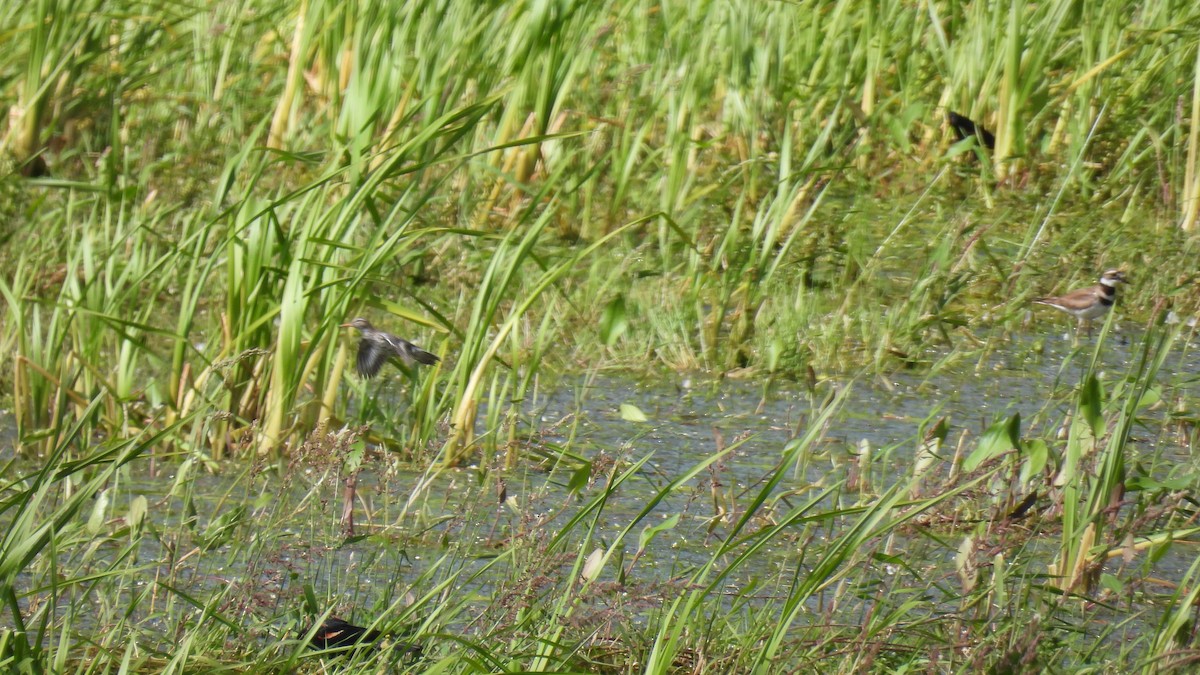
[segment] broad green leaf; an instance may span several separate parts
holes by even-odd
[[[143,495],[137,495],[131,502],[126,519],[128,524],[131,529],[132,537],[137,538],[141,534],[145,519],[148,513],[148,499]]]
[[[197,539],[198,545],[206,552],[217,548],[229,541],[239,525],[243,523],[246,519],[249,510],[244,506],[238,506],[229,510],[212,520]]]
[[[658,534],[672,529],[678,524],[680,516],[676,513],[669,517],[659,524],[645,527],[640,534],[638,548],[639,553],[643,552],[647,546]]]
[[[989,460],[1013,449],[1019,448],[1020,424],[1020,416],[1018,412],[1006,420],[1000,420],[994,423],[982,436],[976,449],[964,462],[963,469],[968,472],[973,471]]]
[[[1087,423],[1096,438],[1103,434],[1102,399],[1102,394],[1099,381],[1093,373],[1086,380],[1080,390],[1078,407],[1080,415]]]
[[[624,403],[619,406],[619,413],[622,420],[633,422],[648,422],[646,415],[637,407],[631,404]]]
[[[1033,439],[1022,444],[1023,461],[1019,477],[1022,484],[1028,483],[1033,477],[1042,473],[1047,465],[1049,456],[1049,449],[1046,443],[1040,439]]]
[[[600,325],[600,337],[605,346],[611,346],[624,334],[628,327],[627,313],[624,295],[619,295],[607,304],[602,315]]]
[[[1130,490],[1151,490],[1156,489],[1179,490],[1184,490],[1195,484],[1197,479],[1197,475],[1193,473],[1188,474],[1172,478],[1156,479],[1147,476],[1134,476],[1126,480],[1126,487]]]
[[[588,462],[583,464],[572,472],[568,485],[568,490],[572,493],[578,493],[586,487],[591,477],[592,464]]]
[[[1161,385],[1153,385],[1145,391],[1138,401],[1137,406],[1140,409],[1152,406],[1162,401],[1162,390]]]
[[[1109,590],[1114,593],[1121,594],[1124,592],[1125,586],[1118,577],[1108,573],[1102,573],[1100,579],[1100,585],[1104,588]]]

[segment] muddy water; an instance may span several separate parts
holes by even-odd
[[[1074,351],[1068,338],[1056,336],[1045,339],[1014,339],[1003,353],[939,366],[932,373],[901,370],[884,376],[823,379],[812,392],[799,383],[732,380],[714,382],[697,375],[672,375],[651,383],[612,377],[566,379],[547,396],[526,401],[527,426],[544,431],[543,442],[567,443],[569,425],[562,420],[577,420],[570,451],[589,459],[609,454],[628,462],[651,456],[643,471],[620,487],[606,505],[596,530],[597,545],[608,545],[669,482],[721,448],[738,444],[730,455],[660,502],[625,541],[626,565],[637,548],[639,532],[678,513],[684,518],[651,542],[644,557],[628,568],[636,580],[660,580],[683,578],[708,561],[731,523],[717,519],[711,491],[714,480],[733,516],[762,488],[790,440],[806,432],[819,404],[836,388],[850,388],[847,400],[801,467],[789,467],[775,494],[843,481],[864,446],[872,449],[871,492],[878,493],[894,482],[907,482],[923,421],[945,416],[950,423],[950,445],[964,437],[968,453],[981,432],[995,420],[1020,413],[1024,438],[1042,438],[1050,442],[1073,404],[1073,393],[1091,353]],[[469,572],[483,567],[514,533],[527,532],[530,523],[553,533],[578,512],[579,501],[568,496],[564,472],[548,473],[525,466],[504,476],[512,508],[498,506],[491,495],[495,474],[484,480],[472,469],[442,474],[418,500],[426,519],[448,518],[433,528],[445,530],[448,539],[473,548],[479,561],[463,565]],[[904,535],[889,543],[889,552],[907,558],[911,569],[881,564],[876,572],[898,586],[927,587],[930,577],[954,579],[955,546],[971,529],[938,532],[938,540]],[[1144,469],[1162,479],[1190,470],[1192,455],[1186,439],[1164,426],[1166,408],[1149,409],[1130,446]],[[726,580],[731,593],[763,579],[784,579],[803,561],[794,538],[784,537],[761,550],[754,561]],[[1159,378],[1166,400],[1196,401],[1200,394],[1200,350],[1181,340]],[[1142,345],[1117,335],[1104,351],[1099,371],[1107,389],[1134,369]],[[1193,561],[1192,552],[1182,545],[1154,563],[1154,577],[1177,581]],[[378,490],[408,496],[422,474],[401,472],[378,485]],[[418,574],[427,560],[445,551],[408,549],[407,576]],[[381,558],[373,583],[388,589],[395,583],[396,564]],[[1057,534],[1027,544],[1045,553],[1037,573],[1052,561]],[[362,559],[363,551],[353,547],[332,553],[336,569]],[[484,574],[462,590],[488,597],[493,591],[493,577]],[[861,497],[857,491],[844,491],[828,508],[850,506]],[[636,407],[647,418],[643,423],[622,418],[621,405]],[[585,502],[602,488],[599,480],[580,495]],[[777,597],[786,590],[776,586],[762,597]],[[1114,574],[1122,574],[1119,560],[1109,567]],[[933,470],[945,473],[948,461]]]
[[[650,455],[644,469],[617,489],[599,514],[594,546],[608,546],[648,503],[675,478],[722,447],[737,447],[723,460],[662,500],[625,541],[627,581],[660,582],[685,577],[708,560],[732,522],[717,517],[713,485],[734,517],[764,485],[790,441],[807,432],[819,406],[836,390],[849,389],[846,400],[801,466],[788,467],[774,495],[845,481],[864,448],[872,450],[868,492],[877,493],[911,476],[911,460],[924,421],[944,416],[950,424],[948,459],[954,443],[965,436],[967,450],[992,421],[1019,413],[1023,437],[1053,440],[1091,353],[1073,351],[1069,338],[1013,338],[1002,352],[953,362],[934,352],[926,356],[932,367],[856,378],[829,375],[812,390],[793,381],[727,380],[715,382],[701,375],[673,374],[651,383],[611,376],[563,378],[550,394],[525,401],[523,430],[599,465],[605,456],[626,465]],[[303,464],[254,476],[244,465],[232,465],[215,474],[197,472],[190,488],[201,520],[239,505],[249,506],[248,526],[270,520],[274,541],[262,549],[221,545],[199,555],[175,581],[190,593],[216,593],[239,578],[264,591],[262,613],[284,613],[306,582],[344,607],[367,607],[394,596],[432,568],[434,581],[460,571],[456,594],[485,602],[505,580],[504,568],[479,573],[516,538],[558,531],[604,488],[602,474],[573,496],[568,489],[569,467],[552,470],[543,462],[525,461],[508,473],[467,468],[437,473],[391,462],[386,454],[368,463],[361,477],[356,512],[361,539],[344,541],[338,525],[341,489],[334,471]],[[931,577],[954,578],[954,548],[965,533],[950,531],[933,538],[903,536],[888,544],[890,553],[905,556],[910,568],[882,565],[874,572],[894,586],[927,587]],[[1131,446],[1140,465],[1159,478],[1189,472],[1195,464],[1187,440],[1163,425],[1167,408],[1147,410]],[[780,537],[726,581],[731,593],[768,579],[758,590],[764,603],[785,593],[781,580],[807,568],[796,538]],[[1200,348],[1181,339],[1159,377],[1168,403],[1180,400],[1194,408],[1200,393]],[[178,466],[168,463],[153,477],[136,465],[121,490],[145,495],[155,506],[150,515],[176,520],[185,509],[179,492],[170,493]],[[1105,347],[1100,370],[1108,388],[1131,371],[1140,353],[1141,342],[1117,335]],[[1154,577],[1177,581],[1193,561],[1192,552],[1179,545],[1152,565]],[[635,564],[631,562],[644,526],[662,524],[678,513],[679,523],[653,540]],[[845,489],[821,508],[850,507],[862,494]],[[138,555],[144,563],[164,557],[162,548],[148,538]],[[646,422],[624,420],[621,406],[635,406]],[[495,484],[504,479],[508,503],[498,503]],[[1052,561],[1053,539],[1031,545],[1045,547],[1045,563]]]

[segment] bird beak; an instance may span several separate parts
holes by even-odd
[[[342,323],[344,324],[340,324],[339,327],[351,327],[354,325],[351,323]]]

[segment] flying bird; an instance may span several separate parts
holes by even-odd
[[[375,328],[366,319],[359,317],[340,326],[356,328],[361,335],[356,361],[357,371],[363,378],[372,378],[377,375],[385,362],[391,358],[398,358],[407,366],[417,363],[427,365],[431,365],[441,361],[437,356],[396,335]]]

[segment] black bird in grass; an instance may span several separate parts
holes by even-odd
[[[351,624],[337,617],[329,617],[316,630],[310,641],[310,645],[313,649],[322,650],[334,650],[353,651],[366,648],[374,648],[373,643],[381,637],[381,633],[377,631],[369,631],[365,628]]]
[[[985,146],[988,150],[994,150],[995,143],[995,139],[994,135],[982,126],[970,119],[953,111],[949,111],[947,117],[948,122],[953,129],[959,141],[964,140],[969,136],[973,135],[977,137],[980,143]]]
[[[1033,492],[1027,495],[1019,505],[1018,505],[1006,516],[1006,520],[1013,521],[1021,519],[1027,516],[1031,508],[1037,503],[1038,493],[1035,489]]]
[[[366,319],[360,317],[340,326],[357,328],[361,334],[356,363],[358,373],[365,378],[371,378],[378,374],[384,363],[391,358],[398,358],[407,366],[417,363],[428,365],[436,364],[440,359],[435,355],[420,348],[408,341],[385,331],[374,328]]]
[[[380,631],[372,630],[352,624],[336,617],[329,617],[317,628],[308,645],[315,650],[330,651],[343,654],[364,650],[377,649],[376,643],[383,635]],[[415,642],[396,642],[384,648],[390,650],[399,650],[405,658],[412,660],[420,659],[423,655],[423,647]]]

